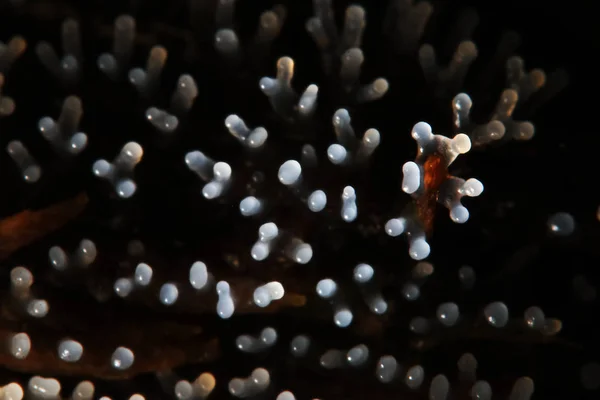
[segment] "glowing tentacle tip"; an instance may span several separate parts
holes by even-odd
[[[573,216],[568,213],[564,212],[559,212],[549,217],[547,224],[549,230],[552,235],[560,237],[565,237],[570,235],[574,232],[576,224]]]
[[[265,307],[269,305],[273,300],[279,300],[284,297],[285,291],[283,286],[280,282],[274,281],[261,286],[257,287],[254,292],[253,297],[254,302],[257,306],[261,307]]]
[[[279,230],[276,224],[272,222],[268,222],[260,226],[258,232],[259,240],[255,243],[251,249],[251,254],[252,258],[258,261],[263,261],[269,256],[271,248],[271,242],[275,240],[279,235]]]
[[[83,346],[79,342],[72,340],[64,340],[59,343],[58,350],[58,355],[60,359],[66,362],[76,362],[80,360],[83,355],[84,350]]]
[[[253,385],[260,391],[265,390],[270,383],[270,375],[268,371],[263,368],[256,368],[252,373],[250,377]]]
[[[535,388],[534,381],[529,377],[521,377],[516,380],[513,386],[509,396],[508,400],[530,400],[533,395]],[[596,380],[598,386],[600,387],[600,374],[596,374]]]
[[[198,150],[189,152],[185,156],[185,162],[188,168],[192,171],[196,173],[202,180],[206,181],[212,179],[212,169],[214,165],[214,161]]]
[[[43,318],[48,314],[49,310],[49,303],[45,300],[34,299],[27,303],[27,313],[31,316],[37,318]]]
[[[395,378],[398,372],[398,364],[395,358],[392,356],[386,355],[388,356],[382,356],[378,361],[376,368],[376,376],[379,381],[383,383],[391,383]]]
[[[319,362],[321,366],[326,369],[332,369],[339,368],[343,366],[344,359],[344,355],[341,350],[335,349],[330,349],[321,355]]]
[[[82,104],[80,98],[76,96],[69,96],[64,100],[62,110],[58,122],[50,117],[42,117],[38,123],[38,129],[44,138],[57,149],[73,155],[80,153],[87,145],[88,138],[85,133],[76,131],[80,123],[81,117],[83,113]]]
[[[338,141],[342,146],[346,146],[353,145],[357,140],[353,129],[351,123],[351,119],[348,110],[344,109],[338,109],[334,114],[332,118],[332,122],[336,135]]]
[[[297,183],[301,178],[301,174],[302,170],[301,166],[299,162],[294,160],[288,160],[281,165],[278,172],[278,178],[281,183],[287,186],[293,185]]]
[[[373,128],[370,128],[364,133],[361,145],[364,152],[368,155],[372,154],[379,145],[381,141],[381,136],[378,130]]]
[[[209,278],[209,273],[208,275],[207,267],[205,263],[200,261],[196,261],[191,265],[189,273],[189,281],[191,285],[194,289],[199,290],[203,289],[207,286]]]
[[[176,88],[171,100],[172,109],[178,110],[179,113],[183,113],[188,111],[191,109],[198,94],[198,87],[193,77],[188,74],[184,74],[179,77]]]
[[[358,212],[356,201],[356,192],[352,186],[347,186],[343,189],[342,196],[342,206],[341,215],[343,220],[347,222],[351,222],[355,220],[357,216]]]
[[[12,382],[4,386],[0,386],[0,394],[3,400],[22,400],[24,397],[24,393],[23,388],[17,382]]]
[[[161,46],[155,46],[151,48],[148,56],[145,69],[141,68],[135,68],[131,70],[128,75],[130,81],[138,91],[141,94],[147,96],[153,94],[153,93],[160,82],[160,77],[168,56],[167,50]]]
[[[144,263],[139,263],[136,268],[134,274],[134,281],[136,285],[143,286],[148,286],[152,279],[153,274],[153,270],[148,264]]]
[[[25,333],[19,333],[12,336],[9,346],[9,353],[15,358],[21,360],[25,359],[28,355],[31,349],[31,341],[29,335]]]
[[[459,133],[455,137],[451,139],[451,147],[454,152],[460,154],[464,154],[468,152],[471,148],[471,141],[469,137],[465,134]]]
[[[404,164],[402,170],[403,174],[402,189],[405,193],[410,194],[415,193],[419,189],[421,182],[421,172],[419,166],[414,162],[411,161]]]
[[[218,295],[218,300],[216,308],[217,313],[221,318],[226,319],[230,318],[233,314],[235,310],[234,302],[230,292],[230,285],[225,281],[219,281],[216,286],[216,290]]]
[[[412,259],[419,261],[424,259],[429,256],[430,252],[430,246],[424,237],[416,237],[410,241],[409,248],[409,254]]]
[[[327,197],[324,191],[320,190],[314,190],[309,196],[307,200],[308,207],[310,211],[315,212],[320,212],[326,207],[327,203]]]
[[[413,332],[417,334],[422,335],[426,334],[430,331],[431,325],[429,321],[426,318],[422,317],[414,317],[409,323],[409,329]]]
[[[346,148],[339,144],[333,144],[328,147],[327,152],[328,159],[335,165],[340,165],[344,163],[347,159],[348,154]]]
[[[369,307],[373,313],[380,315],[384,314],[387,310],[388,309],[388,305],[381,295],[377,295],[368,301],[369,305]]]
[[[88,381],[80,381],[73,390],[72,395],[72,400],[93,400],[94,398],[95,388],[92,382]]]
[[[205,372],[199,375],[197,379],[193,383],[194,391],[196,395],[203,399],[207,397],[211,394],[214,389],[216,385],[216,380],[213,374]]]
[[[10,273],[10,277],[11,285],[14,289],[28,289],[33,283],[34,279],[33,275],[30,270],[24,267],[20,266],[12,269]]]
[[[425,122],[419,122],[415,124],[411,132],[411,136],[417,141],[418,145],[422,147],[433,140],[433,134],[431,126]]]
[[[258,127],[253,130],[250,130],[239,116],[232,114],[225,119],[225,125],[229,132],[244,145],[249,148],[257,149],[264,145],[268,137],[268,133],[264,127]]]
[[[307,168],[311,168],[314,169],[318,164],[318,160],[315,148],[311,144],[306,144],[302,146],[301,155],[301,165],[303,165]]]
[[[11,97],[1,95],[1,90],[2,88],[0,84],[0,117],[3,117],[8,116],[13,114],[16,108],[16,105],[14,101]]]
[[[102,53],[97,59],[97,65],[99,70],[110,76],[116,72],[117,68],[117,62],[115,58],[112,54],[106,53]]]
[[[118,78],[118,74],[126,69],[131,53],[135,37],[136,21],[131,15],[120,15],[114,20],[113,37],[114,35],[112,53],[104,53],[99,56],[97,60],[98,68],[112,79]]]
[[[117,194],[122,198],[130,198],[136,191],[137,187],[131,176],[135,167],[141,160],[143,156],[143,149],[137,142],[128,142],[123,147],[120,152],[112,163],[105,160],[98,160],[93,164],[92,169],[94,174],[99,177],[107,180],[111,182]]]
[[[596,362],[588,362],[581,367],[580,372],[580,381],[583,387],[587,390],[596,390],[600,388],[600,363]]]
[[[461,379],[474,382],[476,380],[476,376],[478,365],[478,361],[472,353],[463,353],[457,363],[457,365]]]
[[[429,400],[447,400],[449,395],[450,389],[450,384],[446,376],[442,374],[437,374],[432,380],[430,384],[429,393]]]
[[[499,328],[506,326],[509,321],[509,311],[507,307],[504,303],[500,302],[493,302],[486,306],[484,310],[484,314],[486,319],[490,325]]]
[[[321,298],[328,299],[332,297],[336,294],[337,290],[337,286],[336,282],[331,279],[327,278],[319,281],[316,286],[316,292]]]
[[[293,338],[290,343],[290,350],[292,354],[296,357],[302,357],[306,355],[310,346],[310,340],[307,336],[303,335],[298,335]]]
[[[159,109],[155,107],[151,107],[147,109],[145,114],[146,118],[155,128],[164,133],[170,133],[174,132],[177,128],[179,124],[179,120],[177,116],[171,114],[164,110]]]
[[[206,199],[211,200],[216,198],[220,196],[224,192],[228,185],[230,181],[232,174],[232,170],[229,164],[224,162],[218,162],[213,165],[213,179],[203,187],[202,192],[203,195]]]
[[[280,282],[274,281],[273,281],[266,284],[265,287],[268,290],[269,294],[273,300],[279,300],[284,297],[285,291],[283,286]]]
[[[276,224],[272,222],[269,222],[264,224],[259,227],[259,240],[263,242],[267,242],[272,240],[278,237],[279,233],[279,230]]]
[[[242,215],[247,217],[256,215],[260,213],[263,207],[262,205],[262,201],[253,196],[249,196],[240,201],[239,206],[240,212]]]
[[[417,300],[420,296],[420,291],[419,286],[415,285],[417,284],[408,283],[403,286],[402,291],[403,294],[405,298],[409,301],[413,301]]]
[[[386,94],[389,89],[389,83],[387,79],[383,78],[376,78],[372,83],[365,85],[358,90],[357,96],[357,100],[362,103],[374,101],[382,98]]]
[[[475,272],[472,267],[468,266],[464,266],[459,269],[458,273],[459,279],[461,282],[462,287],[465,289],[470,289],[474,286],[476,278]]]
[[[120,278],[115,281],[113,288],[118,297],[124,298],[128,296],[132,292],[133,288],[133,281],[129,278]]]
[[[214,41],[215,47],[219,52],[225,56],[229,57],[236,56],[239,50],[239,40],[236,32],[231,29],[221,29],[216,32]]]
[[[369,350],[367,346],[363,344],[359,344],[348,351],[346,355],[346,360],[348,364],[354,367],[358,367],[364,365],[367,361],[369,357]]]
[[[284,8],[276,6],[272,10],[268,10],[261,13],[259,27],[256,36],[258,42],[264,45],[267,45],[273,41],[280,33],[283,24],[285,20],[286,12]]]
[[[7,152],[20,169],[23,179],[28,183],[35,183],[41,178],[42,170],[28,150],[22,142],[14,139],[13,141],[9,142],[6,148]]]
[[[467,208],[459,204],[452,207],[449,214],[451,220],[456,223],[464,223],[468,221],[470,214]]]
[[[296,103],[298,96],[291,86],[291,82],[294,72],[294,61],[289,57],[280,57],[277,62],[277,75],[275,79],[267,77],[262,78],[259,83],[262,92],[268,97],[272,107],[275,112],[287,120],[293,119],[298,114],[303,118],[312,113],[316,101],[317,89],[316,85],[312,85],[308,87],[301,97],[299,102]]]
[[[58,380],[51,378],[44,378],[40,376],[33,376],[28,383],[28,392],[36,398],[49,399],[57,398],[59,395],[61,390],[61,386]]]
[[[129,368],[133,365],[135,357],[133,352],[129,349],[125,347],[118,347],[113,353],[111,357],[111,366],[118,370],[125,370]]]
[[[385,231],[387,235],[394,237],[401,235],[405,231],[406,227],[406,219],[402,218],[389,219],[385,226]]]
[[[310,244],[301,242],[296,245],[290,250],[289,254],[294,261],[299,264],[305,264],[309,263],[313,256],[313,252],[312,248]]]
[[[524,319],[527,326],[532,329],[536,330],[540,330],[544,328],[545,324],[545,315],[542,309],[538,307],[534,306],[525,310],[524,315]]]
[[[174,391],[175,397],[179,400],[190,400],[194,398],[194,389],[192,385],[189,381],[183,380],[179,380],[174,387]]]
[[[345,328],[349,326],[352,322],[353,318],[353,313],[348,309],[344,308],[335,312],[334,317],[334,321],[335,325],[341,328]]]
[[[489,383],[485,381],[477,381],[471,389],[471,398],[479,400],[492,400],[492,389]]]
[[[277,94],[280,88],[277,80],[272,78],[266,77],[262,77],[259,82],[259,86],[261,90],[264,94],[268,96],[272,96]]]
[[[84,239],[80,241],[79,245],[76,250],[74,255],[80,267],[87,267],[95,261],[97,254],[97,249],[95,244],[92,240]]]
[[[359,77],[362,65],[364,61],[364,55],[361,49],[357,47],[354,47],[347,50],[342,54],[341,59],[340,77],[346,87],[347,91],[351,90],[354,85],[357,81]]]
[[[367,264],[362,263],[357,265],[354,270],[353,273],[354,280],[358,283],[365,283],[370,281],[374,275],[374,271],[373,267]]]
[[[453,326],[459,321],[460,314],[458,306],[454,303],[448,302],[450,303],[443,303],[438,306],[436,314],[439,322],[443,324],[444,326],[449,327]]]
[[[291,391],[282,391],[276,398],[276,400],[296,400],[296,398]]]
[[[176,285],[172,283],[166,283],[161,286],[159,294],[159,298],[161,303],[167,306],[174,305],[177,300],[179,296],[179,291]]]
[[[298,111],[300,115],[305,116],[311,115],[314,111],[316,107],[318,94],[318,86],[314,84],[310,84],[306,89],[303,94],[302,94],[298,103]]]
[[[270,385],[270,376],[267,370],[263,368],[256,368],[248,378],[235,378],[230,381],[228,385],[228,389],[231,395],[235,397],[242,398],[251,397],[264,391]]]
[[[270,253],[270,247],[268,243],[263,242],[259,241],[254,244],[251,249],[250,253],[252,258],[257,261],[262,261],[266,259]]]
[[[360,46],[364,29],[366,25],[366,11],[362,6],[356,5],[351,5],[346,8],[343,29],[341,36],[341,41],[345,47],[356,47]]]
[[[139,240],[135,239],[130,241],[129,240],[127,247],[127,254],[132,257],[140,257],[144,256],[146,250],[143,242]]]
[[[423,367],[419,365],[417,365],[408,369],[405,378],[405,382],[407,386],[411,389],[415,390],[419,388],[423,382],[425,377],[425,373]]]

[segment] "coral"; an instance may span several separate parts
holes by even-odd
[[[0,399],[185,399],[254,398],[300,399],[475,398],[528,399],[597,391],[600,376],[589,318],[596,309],[596,281],[583,266],[597,262],[597,203],[589,207],[583,179],[571,169],[573,158],[583,172],[590,160],[579,155],[580,141],[555,134],[566,113],[562,93],[570,82],[565,70],[552,66],[545,73],[536,47],[531,61],[515,54],[521,38],[513,31],[502,34],[496,23],[512,21],[467,8],[460,13],[443,2],[393,0],[379,4],[327,0],[264,2],[217,0],[89,2],[25,0],[1,3],[0,13],[0,133],[4,151],[0,157],[0,341]],[[567,272],[548,267],[557,261],[578,265]],[[555,148],[564,139],[569,145],[562,159]]]

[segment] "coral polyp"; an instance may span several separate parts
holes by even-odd
[[[0,399],[280,399],[533,399],[594,393],[600,381],[598,361],[588,323],[596,310],[596,279],[583,267],[598,262],[596,205],[588,208],[586,187],[568,165],[573,157],[583,169],[588,161],[549,119],[564,123],[569,76],[551,51],[547,63],[535,45],[517,56],[521,36],[513,31],[502,33],[498,21],[518,26],[518,13],[505,11],[499,21],[470,7],[460,12],[442,2],[395,0],[385,2],[196,0],[116,3],[98,0],[85,5],[70,1],[14,0],[0,4],[0,183]],[[555,182],[575,179],[566,194],[579,200],[575,207]],[[568,155],[556,156],[565,139]],[[572,268],[549,268],[559,260]]]

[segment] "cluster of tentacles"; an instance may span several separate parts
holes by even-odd
[[[560,334],[564,320],[524,291],[523,297],[504,277],[538,262],[546,247],[570,246],[576,224],[569,213],[554,213],[547,221],[503,219],[511,205],[492,182],[492,195],[481,204],[471,200],[490,188],[477,169],[461,159],[495,156],[534,137],[535,113],[567,85],[566,73],[530,69],[515,52],[521,39],[509,31],[483,60],[473,39],[479,21],[476,12],[467,9],[450,32],[452,51],[426,41],[427,22],[435,15],[431,1],[390,0],[383,17],[371,22],[369,5],[339,5],[333,0],[312,0],[310,17],[301,21],[305,4],[278,4],[257,11],[252,1],[220,0],[93,5],[95,12],[69,2],[13,1],[0,9],[0,20],[13,31],[0,36],[0,139],[5,149],[0,160],[3,193],[0,208],[0,399],[202,399],[206,398],[305,399],[428,398],[438,400],[463,398],[525,400],[535,397],[537,378],[527,366],[532,359],[547,360],[546,352],[580,354],[581,346]],[[583,302],[595,301],[595,287],[581,274],[572,281]],[[586,364],[580,374],[586,388],[600,380],[600,365]],[[441,208],[456,225],[437,228]],[[468,84],[470,67],[477,68],[476,85]],[[517,245],[507,249],[504,241],[515,234]],[[428,112],[436,114],[435,121],[420,121]],[[518,367],[509,361],[527,352]],[[530,241],[532,226],[543,233]],[[514,222],[524,226],[514,234]]]

